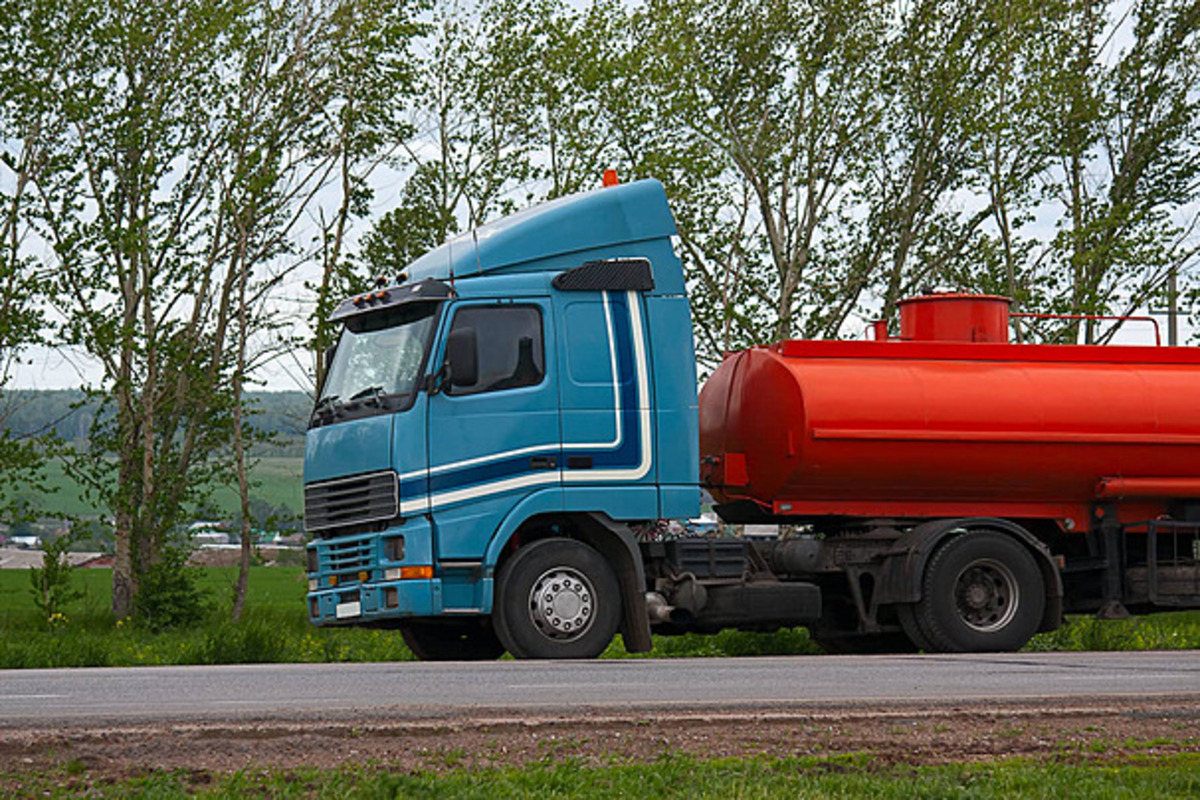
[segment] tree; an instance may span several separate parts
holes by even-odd
[[[61,98],[54,111],[63,134],[54,154],[61,167],[41,188],[41,220],[54,248],[67,340],[85,349],[101,363],[105,381],[95,390],[112,413],[98,417],[88,454],[73,460],[73,469],[112,511],[117,529],[112,608],[118,618],[133,614],[141,580],[156,564],[168,533],[220,469],[211,456],[226,438],[230,403],[221,386],[225,342],[219,313],[221,281],[215,270],[226,254],[217,190],[224,121],[211,111],[224,101],[226,69],[237,48],[241,8],[231,2],[185,1],[144,6],[124,3],[66,4],[67,18],[45,28],[46,45],[64,53],[60,69],[44,89]],[[85,43],[68,47],[68,38]]]
[[[49,168],[46,158],[46,140],[53,134],[46,130],[46,102],[27,80],[24,69],[41,75],[54,69],[53,61],[39,57],[18,63],[20,40],[14,34],[20,30],[25,9],[10,0],[0,2],[0,192],[0,515],[13,516],[22,513],[19,495],[11,492],[10,487],[26,486],[39,478],[44,455],[39,443],[30,437],[11,434],[8,423],[17,406],[2,391],[9,381],[12,367],[25,347],[43,342],[44,313],[39,301],[46,293],[46,279],[36,259],[27,252],[27,243],[37,235],[29,220],[37,185]]]
[[[616,159],[615,134],[606,121],[603,98],[613,82],[623,78],[614,65],[621,46],[613,37],[626,20],[621,6],[605,1],[579,11],[558,0],[491,0],[475,6],[452,1],[437,6],[423,44],[422,61],[411,111],[412,132],[394,165],[408,173],[396,207],[381,218],[364,240],[362,260],[377,275],[396,274],[411,260],[463,230],[470,229],[521,205],[596,186],[602,171]]]
[[[881,135],[867,141],[869,166],[855,192],[854,212],[843,220],[842,258],[851,265],[851,278],[843,295],[831,286],[825,300],[844,310],[850,301],[869,300],[883,318],[894,319],[899,301],[929,285],[963,289],[996,285],[990,265],[1016,255],[1019,245],[1012,239],[1014,207],[1043,162],[1022,147],[1036,141],[1031,136],[1032,118],[1014,97],[1035,86],[1027,69],[1040,45],[1039,22],[1052,6],[1023,2],[921,0],[898,6],[887,47],[880,53],[884,61],[879,89],[882,102]],[[1001,245],[997,249],[985,230],[991,220],[1001,228]]]
[[[401,114],[412,77],[409,41],[421,30],[407,5],[367,0],[348,0],[327,4],[315,18],[306,3],[284,3],[263,18],[241,50],[239,93],[225,115],[234,122],[229,141],[233,158],[222,182],[223,207],[229,216],[230,244],[225,293],[234,327],[230,372],[233,465],[241,504],[242,544],[232,615],[239,620],[244,606],[252,546],[248,449],[254,438],[246,416],[245,388],[259,363],[298,343],[287,338],[254,353],[252,334],[276,329],[271,294],[287,273],[304,260],[295,258],[284,268],[264,269],[295,249],[288,238],[306,213],[315,208],[319,231],[315,256],[322,272],[316,287],[314,351],[322,352],[331,333],[324,320],[335,299],[336,288],[349,267],[343,251],[354,218],[365,216],[373,194],[367,179],[409,130]],[[335,198],[330,211],[315,201],[319,193]],[[317,380],[324,364],[317,358]]]
[[[1184,275],[1196,263],[1197,195],[1200,190],[1200,153],[1196,145],[1200,122],[1200,5],[1186,0],[1140,0],[1122,8],[1102,0],[1073,2],[1064,34],[1073,38],[1074,52],[1061,69],[1060,82],[1068,91],[1056,121],[1059,134],[1054,150],[1056,166],[1046,177],[1047,194],[1061,209],[1060,231],[1047,254],[1059,311],[1076,314],[1128,314],[1160,295],[1173,275]],[[1087,342],[1107,341],[1119,326],[1088,322],[1081,326]],[[1079,336],[1080,322],[1067,325],[1061,336],[1072,342]],[[1112,55],[1106,49],[1121,41],[1128,41]],[[1129,17],[1112,18],[1119,9]]]
[[[113,611],[120,617],[135,611],[141,582],[160,561],[164,545],[187,508],[231,469],[222,451],[241,428],[241,386],[253,364],[246,349],[267,318],[262,300],[288,269],[306,258],[297,243],[297,229],[334,175],[346,186],[371,148],[354,140],[383,110],[358,82],[371,56],[383,56],[383,65],[402,57],[412,27],[407,6],[352,0],[288,0],[256,5],[233,0],[173,0],[149,5],[114,0],[102,3],[27,3],[20,18],[21,58],[54,66],[34,76],[37,96],[47,98],[49,129],[56,133],[46,156],[54,166],[37,185],[39,230],[50,245],[66,340],[94,355],[105,375],[93,391],[112,413],[98,415],[88,453],[73,460],[73,469],[112,511],[116,524]],[[333,236],[343,236],[347,217],[333,213]],[[365,196],[357,187],[345,207],[355,209]],[[366,38],[373,47],[361,56],[349,52]]]
[[[398,167],[410,171],[396,208],[383,217],[367,240],[365,255],[369,266],[379,274],[395,274],[415,255],[446,240],[461,229],[473,229],[495,215],[516,209],[507,193],[531,180],[534,170],[528,158],[533,146],[528,127],[529,108],[523,106],[503,63],[495,58],[492,26],[502,21],[457,0],[436,4],[422,43],[410,114],[413,136],[403,139]]]
[[[322,274],[315,287],[316,301],[311,320],[314,331],[312,342],[317,386],[323,380],[323,353],[333,342],[333,328],[325,321],[337,302],[352,291],[363,288],[361,277],[355,274],[355,259],[347,254],[347,237],[352,221],[367,216],[374,193],[368,181],[372,173],[391,158],[413,131],[405,112],[416,89],[417,73],[410,47],[413,40],[428,28],[414,19],[415,12],[426,10],[426,0],[414,0],[410,3],[388,3],[377,0],[346,0],[332,4],[327,24],[316,41],[327,53],[318,81],[325,105],[301,140],[319,164],[328,158],[329,177],[338,198],[330,214],[319,213],[320,247],[318,258]]]
[[[492,0],[481,9],[489,57],[483,80],[506,87],[507,116],[522,120],[522,132],[531,144],[531,177],[542,186],[538,194],[550,199],[597,186],[605,167],[617,167],[622,157],[613,113],[632,99],[624,88],[629,82],[627,51],[629,44],[629,16],[623,5],[612,0],[600,0],[578,10],[559,0]]]
[[[988,46],[989,77],[971,105],[980,123],[970,141],[968,188],[979,198],[983,211],[991,213],[962,254],[942,264],[937,277],[952,288],[966,287],[1014,298],[1013,310],[1020,310],[1027,304],[1034,310],[1049,307],[1041,267],[1045,246],[1036,236],[1024,232],[1034,219],[1041,200],[1040,182],[1053,161],[1058,109],[1065,91],[1059,72],[1072,53],[1073,43],[1060,33],[1070,12],[1070,1],[1040,0],[1036,2],[1017,2],[988,6],[992,18],[985,27],[991,31]],[[1024,339],[1025,324],[1018,317],[1013,320],[1018,339]]]
[[[803,3],[733,0],[720,3],[651,3],[638,21],[639,44],[655,54],[638,87],[652,93],[661,112],[656,121],[663,132],[646,162],[673,168],[669,180],[680,217],[681,237],[699,325],[702,361],[713,364],[723,350],[753,342],[787,337],[800,330],[799,315],[807,309],[809,332],[836,330],[841,322],[830,303],[816,304],[821,287],[842,283],[841,265],[829,258],[830,230],[865,168],[861,156],[878,136],[880,51],[885,43],[887,4],[870,0],[811,0]]]

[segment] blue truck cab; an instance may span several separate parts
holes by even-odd
[[[676,228],[661,183],[646,180],[566,197],[522,211],[454,239],[411,263],[397,279],[341,303],[330,318],[343,326],[309,423],[304,466],[309,618],[317,625],[368,625],[398,629],[420,658],[491,658],[507,651],[518,657],[592,657],[604,649],[619,630],[631,652],[651,648],[647,590],[652,583],[634,530],[653,520],[696,516],[699,509],[697,393],[691,319],[681,266],[671,244]]]

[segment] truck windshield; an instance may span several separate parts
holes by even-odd
[[[314,412],[314,423],[331,422],[338,418],[399,410],[409,405],[418,385],[437,316],[438,303],[413,303],[347,320],[340,337]]]

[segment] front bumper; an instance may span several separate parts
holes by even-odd
[[[307,549],[308,607],[310,621],[317,625],[359,624],[394,618],[437,615],[441,608],[441,580],[434,575],[431,528],[427,520],[417,518],[379,532],[360,533],[311,541]]]
[[[441,613],[441,579],[423,579],[354,584],[312,591],[307,594],[310,622],[320,626],[361,624],[390,619],[434,616]]]

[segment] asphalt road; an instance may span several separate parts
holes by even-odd
[[[488,714],[520,715],[588,711],[629,713],[716,709],[757,710],[795,710],[813,706],[971,703],[1004,701],[1116,699],[1161,701],[1170,697],[1200,700],[1200,651],[1165,652],[886,656],[844,656],[546,662],[325,664],[0,671],[0,729],[68,725],[322,719],[431,719]]]

